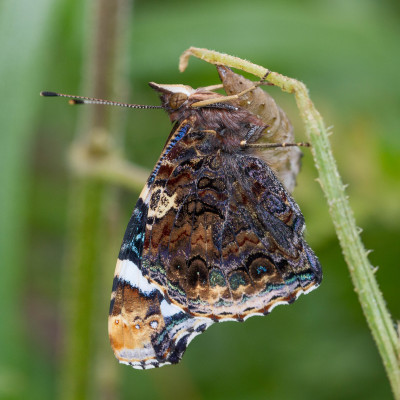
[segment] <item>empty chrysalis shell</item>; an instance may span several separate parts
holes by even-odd
[[[238,100],[238,104],[257,116],[268,125],[268,127],[257,143],[290,143],[295,142],[294,137],[293,127],[284,111],[278,106],[273,98],[262,88],[258,87],[242,96]],[[296,184],[296,178],[300,170],[302,153],[298,147],[289,147],[264,150],[259,151],[265,154],[265,160],[273,170],[289,192],[293,191]],[[245,78],[239,74],[234,73],[231,69],[225,66],[219,65],[217,69],[227,95],[233,95],[253,86],[254,82]]]

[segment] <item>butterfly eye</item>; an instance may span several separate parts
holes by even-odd
[[[173,93],[169,101],[169,105],[172,109],[176,109],[180,108],[187,99],[188,97],[186,94],[182,93]]]

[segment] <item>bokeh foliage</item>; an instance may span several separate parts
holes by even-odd
[[[369,259],[379,267],[377,277],[394,319],[399,317],[400,161],[399,109],[400,103],[399,51],[400,9],[394,1],[261,1],[147,1],[135,1],[131,15],[130,76],[130,100],[135,103],[158,104],[157,96],[147,87],[147,82],[182,83],[198,86],[217,83],[217,75],[214,67],[194,59],[183,76],[178,73],[177,65],[179,54],[189,46],[206,47],[239,56],[304,82],[310,90],[311,96],[328,125],[333,125],[333,147],[344,181],[349,184],[348,193],[367,248],[375,249]],[[66,156],[78,121],[87,110],[40,98],[38,92],[45,89],[82,94],[82,72],[86,51],[83,38],[91,22],[84,2],[66,0],[10,1],[0,3],[0,38],[2,57],[0,68],[3,102],[0,112],[1,139],[0,152],[0,260],[0,295],[3,316],[0,328],[0,398],[54,398],[59,374],[63,331],[59,293],[67,294],[69,289],[61,286],[62,266],[64,260],[70,175]],[[114,358],[110,350],[107,360],[99,366],[97,355],[93,354],[93,367],[102,371],[93,375],[92,387],[98,385],[98,376],[112,375],[111,398],[178,399],[182,398],[251,399],[332,399],[390,399],[390,389],[379,357],[362,315],[334,234],[324,199],[316,182],[311,157],[306,150],[295,196],[307,220],[307,239],[320,259],[325,272],[322,287],[289,307],[278,307],[269,317],[249,319],[245,324],[225,323],[212,328],[192,342],[180,365],[142,372],[120,365],[114,378]],[[127,159],[151,169],[171,128],[168,119],[162,111],[112,110],[115,116],[128,119],[128,131],[120,146]],[[109,206],[120,210],[116,235],[122,236],[138,194],[121,189],[121,195]],[[293,121],[299,140],[305,138],[292,97],[270,87],[271,92]],[[106,338],[107,307],[93,332],[93,342]],[[98,293],[100,305],[107,304],[110,292]],[[108,277],[111,286],[114,265],[110,263]],[[104,254],[104,260],[112,259],[113,254]]]

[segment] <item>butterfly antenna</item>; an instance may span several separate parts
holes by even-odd
[[[132,104],[110,101],[106,100],[87,97],[64,94],[48,91],[42,91],[39,95],[46,97],[59,97],[70,98],[69,103],[73,105],[82,104],[95,104],[117,106],[129,108],[144,109],[162,109],[162,106],[148,105],[144,105]]]
[[[262,148],[266,149],[271,148],[275,148],[296,147],[311,147],[310,143],[306,142],[290,143],[282,142],[284,143],[265,143],[267,144],[260,143],[256,143],[250,144],[243,140],[240,144],[242,148]]]

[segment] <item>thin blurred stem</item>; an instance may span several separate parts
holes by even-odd
[[[309,97],[307,89],[303,83],[271,71],[265,79],[286,92],[294,93],[299,111],[305,125],[308,139],[311,143],[314,159],[319,175],[319,181],[328,203],[330,212],[355,289],[357,293],[365,316],[380,353],[396,400],[400,400],[400,381],[399,338],[383,297],[380,291],[371,265],[367,257],[368,253],[363,246],[347,196],[333,155],[328,137],[328,133],[322,118]],[[183,71],[187,66],[189,57],[194,56],[214,64],[221,64],[243,70],[261,78],[265,76],[269,70],[244,60],[231,56],[213,51],[191,47],[182,54],[180,62],[180,70]]]
[[[97,320],[105,320],[107,305],[98,300],[98,294],[104,283],[103,275],[109,272],[112,278],[112,269],[106,272],[102,261],[108,260],[106,227],[109,220],[107,201],[112,194],[112,188],[104,182],[103,176],[107,176],[118,182],[126,182],[128,174],[136,169],[127,166],[120,159],[118,172],[109,167],[115,159],[113,142],[110,137],[110,109],[94,106],[88,108],[81,123],[71,152],[72,168],[73,172],[70,193],[70,213],[69,241],[67,251],[67,263],[62,284],[62,299],[64,306],[64,331],[63,362],[61,366],[59,392],[62,399],[69,400],[97,398],[118,398],[115,379],[117,375],[111,372],[117,366],[110,350],[106,355],[102,353],[98,344],[102,340],[107,341],[106,321],[99,329]],[[128,53],[127,49],[121,45],[119,26],[126,26],[130,13],[126,11],[126,5],[130,0],[119,0],[111,2],[107,0],[92,1],[88,0],[86,4],[88,20],[93,22],[87,32],[86,48],[84,52],[84,79],[86,91],[97,97],[106,98],[112,97],[116,82],[116,61],[120,52]],[[107,374],[98,369],[105,366]],[[140,175],[144,172],[138,169]]]
[[[60,396],[63,400],[76,399],[88,399],[90,390],[93,356],[92,324],[93,310],[93,293],[98,283],[96,265],[98,259],[98,244],[101,239],[99,234],[102,230],[102,222],[99,218],[102,209],[100,200],[104,192],[103,184],[85,179],[74,181],[71,188],[70,211],[71,227],[67,269],[64,273],[63,286],[62,290],[65,313],[63,317],[65,322],[63,351],[64,355],[60,378]]]
[[[70,148],[69,161],[70,165],[74,173],[79,176],[86,177],[90,177],[106,183],[113,183],[134,191],[140,191],[150,174],[149,170],[134,164],[124,159],[117,152],[108,150],[100,156],[94,156],[87,152],[87,147],[80,144],[75,144]]]

